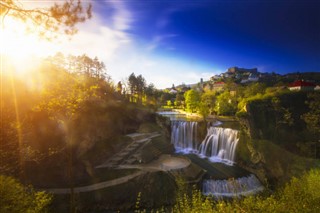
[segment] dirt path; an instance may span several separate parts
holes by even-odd
[[[124,176],[120,178],[115,179],[94,184],[86,186],[79,187],[75,187],[74,190],[75,193],[86,192],[94,191],[97,190],[101,189],[106,188],[124,183],[125,183],[134,178],[144,174],[147,172],[143,171],[139,171],[130,175]],[[49,189],[42,189],[50,193],[57,194],[69,194],[70,192],[70,188],[53,188]]]
[[[122,164],[127,162],[124,160],[130,157],[138,150],[144,145],[150,142],[152,138],[160,136],[159,132],[155,132],[146,134],[142,133],[134,133],[127,136],[131,137],[134,141],[118,153],[116,154],[104,163],[96,167],[97,168],[112,167],[116,166],[118,167]],[[105,181],[98,183],[86,186],[79,187],[75,187],[74,190],[75,193],[86,192],[97,190],[125,183],[132,179],[136,177],[144,174],[152,169],[151,168],[147,169],[143,169],[142,170],[143,166],[139,165],[131,168],[137,168],[141,170],[132,174],[111,180]],[[66,194],[70,193],[70,188],[50,188],[48,189],[41,189],[54,194]],[[153,170],[161,170],[156,166]]]
[[[132,174],[111,180],[105,181],[98,183],[86,186],[79,187],[75,187],[74,190],[75,193],[95,191],[96,190],[102,189],[121,184],[125,183],[134,178],[147,173],[147,172],[160,171],[168,171],[183,168],[189,166],[191,162],[187,159],[178,157],[173,157],[169,155],[162,155],[159,159],[148,164],[123,165],[119,166],[119,168],[136,168],[141,170]],[[49,189],[42,189],[50,193],[57,194],[70,194],[70,188],[53,188]]]

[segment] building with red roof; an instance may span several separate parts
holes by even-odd
[[[316,85],[310,82],[305,81],[301,80],[298,80],[290,84],[289,85],[288,87],[290,91],[313,91],[316,86]]]
[[[225,83],[223,82],[215,82],[212,86],[212,90],[215,91],[219,91],[223,90],[223,89],[225,85]]]

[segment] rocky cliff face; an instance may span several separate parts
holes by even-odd
[[[293,176],[299,175],[304,171],[316,165],[317,160],[306,158],[307,155],[298,148],[297,144],[302,143],[307,143],[306,135],[307,131],[304,123],[301,117],[308,109],[305,103],[307,99],[307,93],[290,93],[266,99],[249,102],[246,107],[247,112],[238,117],[242,128],[242,134],[238,148],[237,153],[239,165],[256,174],[260,180],[273,185],[284,183]]]

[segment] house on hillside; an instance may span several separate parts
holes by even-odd
[[[314,90],[316,86],[316,85],[310,82],[307,82],[303,80],[298,80],[290,84],[289,85],[288,87],[290,91],[314,91]]]
[[[222,91],[225,85],[225,83],[223,82],[215,82],[212,86],[212,90],[215,91]]]
[[[256,74],[255,73],[251,73],[248,78],[248,81],[253,82],[257,82],[259,80],[259,76]]]
[[[172,88],[169,92],[171,94],[177,94],[177,90],[176,90]]]

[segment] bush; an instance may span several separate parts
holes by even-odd
[[[15,179],[11,177],[0,175],[0,213],[14,213],[18,212],[33,213],[40,213],[47,212],[47,207],[51,201],[51,196],[44,192],[40,192],[36,191],[31,187],[25,187],[19,182]]]

